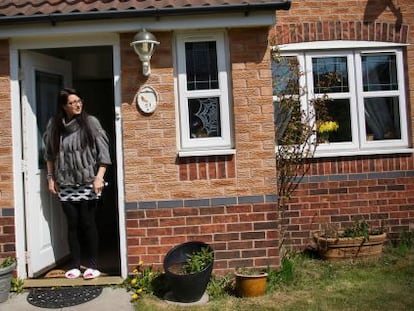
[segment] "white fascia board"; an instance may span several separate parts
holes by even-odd
[[[289,52],[305,50],[327,50],[358,48],[388,48],[406,46],[409,44],[397,43],[384,42],[372,41],[364,41],[342,40],[335,40],[333,41],[319,41],[307,42],[276,45],[276,46],[280,52]]]
[[[151,17],[131,19],[108,19],[88,21],[57,22],[54,26],[46,22],[42,22],[22,24],[16,24],[0,26],[0,39],[39,36],[74,35],[85,33],[108,33],[135,32],[143,28],[153,31],[168,31],[194,29],[231,28],[269,26],[274,25],[275,21],[275,12],[271,11],[258,11],[247,14],[242,13],[198,15],[169,17]]]
[[[86,33],[75,35],[70,34],[64,35],[40,36],[16,37],[18,38],[13,37],[10,41],[10,45],[11,49],[29,49],[52,48],[61,48],[77,46],[88,46],[107,45],[111,45],[118,44],[119,39],[119,35],[115,33],[105,33],[97,35]]]

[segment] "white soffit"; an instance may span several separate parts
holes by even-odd
[[[151,31],[170,31],[192,29],[190,30],[203,29],[222,28],[270,26],[274,25],[276,16],[274,11],[260,11],[250,12],[247,16],[243,13],[214,14],[196,15],[176,17],[152,17],[129,19],[107,19],[88,21],[57,22],[55,26],[47,22],[29,23],[23,24],[0,25],[0,38],[13,38],[33,36],[48,36],[69,34],[72,35],[88,33],[106,33],[135,32],[140,29],[145,28]]]

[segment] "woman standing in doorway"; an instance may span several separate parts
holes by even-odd
[[[100,272],[97,268],[98,242],[98,232],[95,220],[96,206],[105,185],[104,177],[107,166],[111,164],[108,138],[98,119],[86,113],[83,108],[83,101],[75,89],[65,88],[58,93],[58,113],[50,119],[44,136],[45,150],[45,158],[47,165],[47,172],[48,190],[58,196],[67,219],[68,227],[68,242],[72,257],[72,263],[70,269],[65,273],[65,277],[72,279],[81,276],[81,245],[78,234],[79,227],[83,232],[88,252],[88,266],[83,275],[83,279],[92,279],[99,276]]]

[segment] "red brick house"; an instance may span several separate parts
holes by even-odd
[[[365,219],[374,226],[384,226],[390,239],[398,239],[399,233],[414,230],[413,155],[413,86],[414,52],[411,46],[414,20],[411,13],[414,8],[413,1],[381,0],[353,1],[293,1],[290,11],[277,11],[277,21],[271,32],[270,36],[282,55],[296,59],[304,73],[304,77],[300,84],[308,89],[307,99],[327,93],[332,101],[328,106],[329,113],[339,124],[339,129],[333,136],[329,144],[322,144],[318,146],[315,162],[290,204],[288,227],[288,244],[300,249],[308,243],[313,230],[322,230],[326,224],[335,224],[343,228],[360,219]],[[325,88],[318,84],[326,73],[333,70],[341,73],[337,83]]]
[[[109,183],[99,214],[102,271],[110,275],[125,277],[138,260],[160,267],[164,256],[173,245],[190,240],[203,240],[215,248],[215,272],[225,271],[241,265],[278,267],[279,263],[279,228],[277,207],[273,102],[278,93],[272,88],[270,44],[276,44],[283,55],[296,58],[306,69],[308,88],[317,96],[312,79],[321,75],[331,66],[341,69],[344,78],[331,95],[337,105],[332,105],[331,114],[341,116],[339,134],[331,143],[320,146],[315,163],[293,198],[288,215],[288,245],[302,249],[310,243],[312,230],[319,230],[327,223],[345,225],[362,216],[375,224],[385,221],[391,237],[401,230],[412,230],[414,215],[412,184],[413,174],[410,74],[414,67],[410,36],[413,6],[409,1],[286,1],[92,1],[43,1],[13,0],[0,3],[1,120],[0,225],[0,257],[15,255],[18,260],[18,275],[24,279],[38,277],[67,255],[63,223],[57,201],[46,194],[44,165],[39,155],[42,147],[39,138],[49,116],[53,113],[55,93],[63,85],[72,85],[84,95],[87,110],[101,120],[111,139],[114,164],[107,175]],[[151,73],[145,76],[142,63],[130,44],[143,28],[152,33],[158,43],[150,62]],[[364,117],[364,111],[377,112],[373,98],[382,98],[393,136],[373,133],[382,123],[370,123],[375,117]],[[377,64],[382,69],[379,82],[366,91],[364,72]],[[156,103],[153,113],[138,105],[142,100]]]

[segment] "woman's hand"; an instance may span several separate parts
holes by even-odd
[[[101,196],[105,183],[104,177],[106,170],[106,165],[102,164],[99,167],[94,180],[93,183],[93,189],[96,194],[98,197]]]
[[[93,189],[97,196],[100,196],[105,185],[105,183],[104,179],[98,176],[95,176],[95,178],[93,182]]]
[[[53,194],[57,194],[59,189],[58,190],[58,186],[53,177],[48,177],[48,188],[49,192]]]

